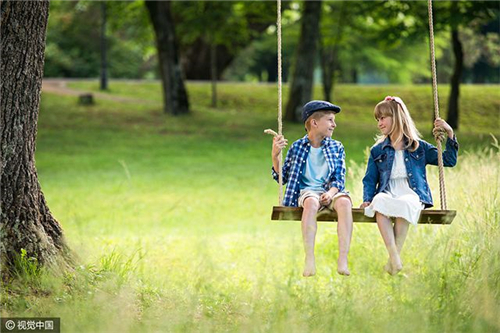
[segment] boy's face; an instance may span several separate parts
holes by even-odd
[[[313,119],[311,123],[312,127],[312,131],[313,130],[318,134],[324,137],[331,137],[336,126],[335,119],[335,115],[332,111],[332,113],[328,113],[322,116],[321,118],[317,119]]]

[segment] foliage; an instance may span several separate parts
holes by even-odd
[[[185,47],[193,43],[199,38],[216,45],[224,45],[228,47],[232,47],[233,43],[238,43],[238,40],[248,40],[248,35],[249,31],[244,18],[244,12],[232,2],[219,1],[215,2],[201,1],[199,2],[190,2],[186,3],[178,2],[173,2],[173,10],[176,14],[176,21],[179,23],[176,30],[180,43]]]
[[[322,32],[326,45],[339,44],[340,82],[353,82],[353,72],[357,73],[361,83],[382,82],[400,83],[423,82],[429,81],[427,10],[426,3],[419,1],[325,1],[322,19]],[[185,52],[200,38],[227,47],[236,58],[224,75],[226,79],[272,81],[276,78],[276,47],[275,26],[271,25],[264,33],[257,33],[259,27],[266,26],[275,21],[275,3],[254,1],[201,1],[187,2],[177,1],[172,4],[181,49]],[[498,82],[497,68],[498,64],[498,24],[489,23],[490,30],[484,31],[485,23],[498,21],[498,7],[496,1],[457,1],[458,12],[451,11],[451,1],[434,1],[434,11],[439,78],[441,82],[448,82],[453,63],[449,33],[450,26],[460,24],[463,36],[466,65],[470,68],[465,74],[468,79],[483,82]],[[99,73],[100,58],[99,51],[100,3],[91,1],[68,2],[54,1],[51,5],[47,39],[45,77],[97,77]],[[152,78],[157,76],[156,50],[153,31],[142,1],[108,1],[109,70],[112,78]],[[284,2],[283,17],[283,32],[284,74],[286,79],[298,38],[298,21],[300,17],[300,7],[298,2]],[[334,37],[340,26],[343,30],[340,38]],[[340,19],[337,14],[342,6],[346,7]]]
[[[272,25],[248,46],[240,52],[233,63],[224,73],[224,78],[230,81],[261,81],[277,82],[277,48],[276,25]],[[283,27],[282,30],[282,58],[283,80],[284,82],[288,81],[288,76],[292,57],[297,46],[300,26],[297,17],[297,13],[292,5],[292,10],[284,10],[282,14]]]
[[[51,3],[48,29],[47,34],[46,56],[44,73],[45,77],[99,77],[100,63],[101,2],[89,1],[69,2],[55,1]],[[108,9],[108,30],[107,28],[109,67],[110,76],[116,78],[135,78],[154,77],[156,72],[154,37],[152,30],[149,26],[147,14],[140,2],[126,2],[113,1],[105,3]]]
[[[13,267],[13,275],[16,279],[27,282],[29,285],[30,283],[35,284],[39,280],[42,273],[42,269],[39,265],[36,258],[32,257],[28,257],[26,249],[21,249],[21,252],[15,260]]]

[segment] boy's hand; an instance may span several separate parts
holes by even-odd
[[[319,201],[322,206],[326,206],[330,205],[331,202],[333,197],[329,192],[324,192],[320,197]]]
[[[288,140],[283,137],[285,136],[281,135],[276,135],[278,136],[274,136],[273,140],[272,153],[273,157],[279,157],[279,155],[282,149],[283,149],[287,146],[288,142]]]
[[[452,128],[447,122],[440,118],[436,118],[434,122],[434,126],[433,133],[435,135],[441,131],[445,131],[450,139],[453,139],[453,130]]]
[[[363,202],[360,206],[360,208],[365,208],[370,205],[371,202]]]

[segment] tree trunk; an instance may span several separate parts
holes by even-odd
[[[322,73],[323,91],[325,100],[331,101],[332,96],[331,96],[336,77],[335,71],[339,68],[338,61],[338,49],[344,26],[343,24],[337,24],[334,38],[333,45],[326,45],[323,36],[320,36],[320,54]],[[340,2],[337,12],[337,17],[336,21],[340,23],[344,16],[345,8],[344,3]]]
[[[451,33],[452,35],[452,43],[453,51],[455,58],[454,70],[451,79],[451,89],[449,97],[447,121],[450,126],[456,130],[459,126],[459,102],[460,84],[463,68],[463,51],[462,44],[459,38],[458,28],[454,28]]]
[[[314,66],[317,53],[317,44],[319,37],[319,26],[322,2],[320,1],[304,1],[304,7],[301,25],[301,32],[295,60],[295,66],[288,102],[286,108],[285,119],[289,121],[300,122],[301,107],[310,100],[312,95]]]
[[[64,264],[69,258],[69,251],[64,241],[62,228],[52,215],[47,205],[38,180],[34,156],[43,72],[46,31],[49,5],[48,1],[5,1],[1,1],[1,68],[2,78],[0,84],[1,107],[0,126],[1,153],[0,168],[0,212],[1,216],[0,233],[0,253],[2,269],[2,278],[9,276],[10,270],[22,249],[25,249],[28,257],[36,258],[40,265]]]
[[[217,66],[216,45],[215,45],[212,40],[211,47],[211,79],[212,97],[212,101],[211,105],[214,109],[217,105]]]
[[[106,2],[103,1],[101,4],[102,23],[101,24],[101,38],[100,36],[101,42],[101,71],[100,90],[108,90],[108,83],[107,60],[107,55],[106,24],[107,17],[106,8]]]
[[[324,99],[327,101],[331,101],[331,94],[333,87],[335,79],[335,71],[337,59],[337,47],[331,48],[325,47],[322,42],[320,48],[320,53],[322,72],[322,76]]]
[[[178,54],[178,50],[175,38],[175,32],[171,14],[170,1],[146,1],[145,4],[149,12],[155,33],[157,45],[160,70],[163,85],[164,107],[165,113],[170,113],[174,115],[184,114],[189,112],[189,105],[188,98],[183,79],[182,71],[179,60]]]

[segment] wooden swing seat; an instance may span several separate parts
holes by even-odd
[[[456,210],[423,210],[419,220],[419,224],[434,224],[447,225],[451,224],[456,215]],[[302,212],[303,208],[297,207],[275,206],[274,205],[271,219],[277,221],[294,221],[301,220]],[[364,215],[364,209],[360,208],[352,208],[353,221],[358,222],[371,223],[375,223],[375,217],[371,218]],[[320,212],[317,217],[317,221],[326,222],[337,222],[337,212],[326,209]]]

